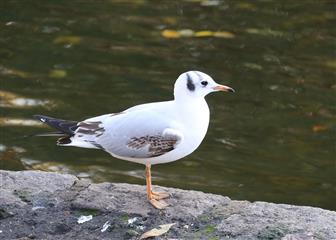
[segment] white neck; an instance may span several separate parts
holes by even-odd
[[[210,115],[210,113],[208,105],[205,99],[200,97],[201,98],[189,97],[191,96],[186,96],[182,99],[175,99],[173,103],[177,105],[176,109],[178,109],[178,114],[189,127],[192,127],[196,129],[194,130],[200,131],[201,135],[205,135],[206,132],[208,127]]]

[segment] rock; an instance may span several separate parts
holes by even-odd
[[[0,239],[138,239],[144,232],[164,224],[177,223],[161,238],[190,239],[281,239],[285,240],[300,239],[336,239],[336,212],[317,208],[259,202],[233,201],[226,197],[194,191],[188,191],[177,189],[155,186],[155,189],[171,192],[171,198],[167,200],[171,206],[161,211],[153,208],[146,200],[145,186],[125,184],[107,183],[93,184],[87,179],[79,179],[72,175],[34,171],[13,172],[9,171],[0,171]],[[78,217],[92,215],[93,219],[78,225]],[[110,226],[102,232],[103,226],[108,222]]]

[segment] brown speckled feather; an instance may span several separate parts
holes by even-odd
[[[103,127],[99,127],[99,125],[103,122],[97,121],[93,122],[82,122],[78,123],[78,128],[76,132],[77,133],[79,134],[94,135],[98,137],[99,136],[105,132],[105,130]]]
[[[145,147],[149,144],[149,148],[148,150],[150,154],[150,157],[154,157],[162,155],[168,152],[173,150],[175,145],[177,141],[177,139],[169,138],[165,138],[161,136],[157,135],[158,136],[152,136],[134,137],[129,141],[127,145],[129,148],[138,149]]]

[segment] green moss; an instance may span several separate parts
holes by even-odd
[[[209,234],[213,233],[213,231],[214,233],[216,229],[214,225],[209,225],[207,226],[203,229],[204,233]]]
[[[30,202],[31,200],[31,193],[27,191],[23,190],[14,190],[13,194],[14,193],[17,196],[24,202]]]
[[[128,221],[129,217],[127,214],[124,214],[120,216],[120,220],[124,221]]]
[[[216,235],[216,229],[215,225],[205,225],[205,226],[201,228],[195,232],[194,231],[193,237],[194,239],[198,239],[202,237],[207,237],[207,239],[212,240],[217,240],[219,239],[218,236],[213,236]]]
[[[198,221],[204,222],[208,222],[210,218],[210,216],[206,214],[203,215],[201,215],[198,219],[200,220]]]
[[[96,209],[78,209],[80,210],[76,210],[74,213],[74,215],[80,217],[78,216],[86,215],[84,216],[91,215],[96,216],[100,214],[100,211]]]
[[[283,237],[287,231],[287,230],[280,228],[282,227],[277,226],[276,228],[274,227],[272,227],[266,226],[266,228],[259,232],[258,235],[258,239],[266,240],[279,239]]]

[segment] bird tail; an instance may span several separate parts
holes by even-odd
[[[79,127],[77,126],[78,122],[77,121],[73,121],[58,119],[42,115],[34,115],[33,117],[42,122],[57,130],[57,132],[44,133],[35,135],[36,136],[57,136],[61,137],[57,140],[57,145],[63,145],[70,144],[71,142],[71,137],[75,135],[75,130]]]

